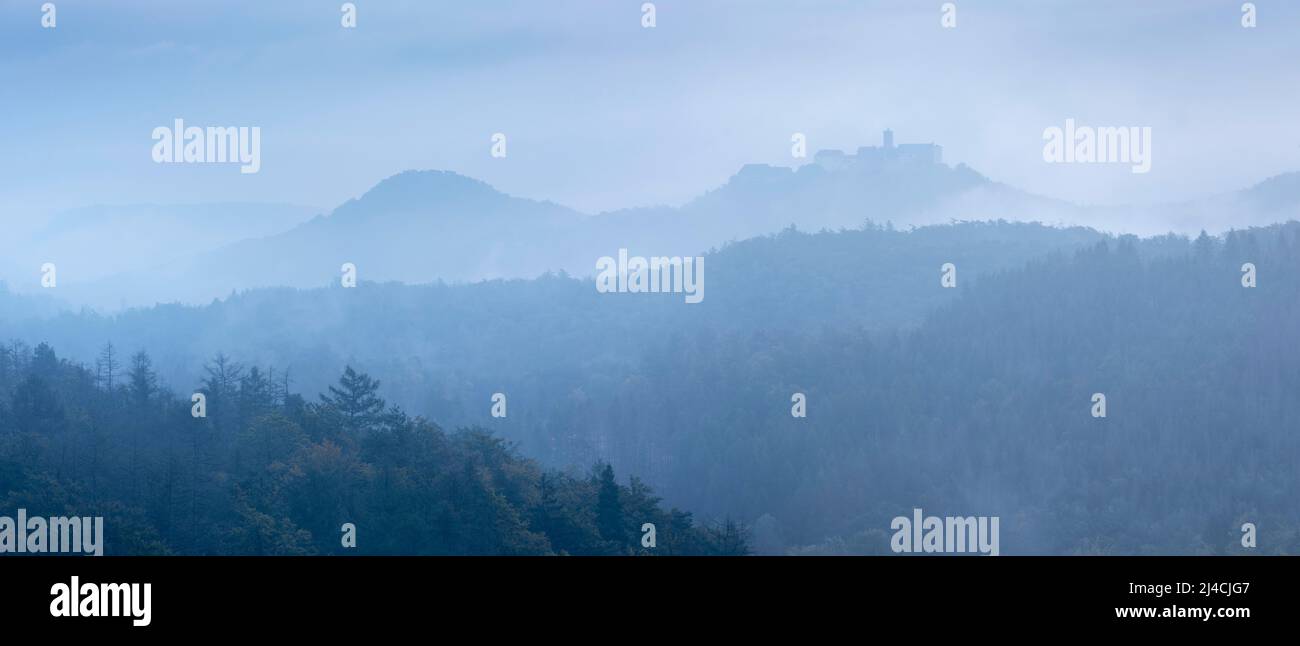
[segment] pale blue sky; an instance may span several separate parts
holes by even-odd
[[[57,0],[58,28],[40,29],[40,0],[0,0],[0,196],[0,218],[96,203],[254,201],[293,202],[331,208],[394,173],[413,168],[447,169],[477,177],[513,194],[556,201],[586,211],[684,201],[725,181],[743,162],[790,164],[789,135],[803,131],[814,149],[876,144],[882,127],[893,127],[900,142],[931,141],[944,145],[946,162],[965,162],[991,177],[1048,196],[1103,203],[1177,200],[1230,190],[1300,167],[1300,73],[1300,3],[1260,0],[1257,29],[1240,27],[1240,1],[1202,0],[1087,2],[957,0],[957,29],[940,28],[940,1],[797,0],[658,0],[658,27],[640,28],[641,0],[552,0],[503,1],[359,0],[359,28],[342,30],[338,0],[196,0],[180,2]],[[1126,166],[1049,165],[1042,162],[1042,130],[1070,118],[1094,125],[1152,126],[1154,166],[1148,175],[1132,175]],[[242,176],[234,166],[153,164],[150,132],[177,117],[192,125],[254,125],[263,128],[261,173]],[[491,159],[489,137],[496,131],[509,135],[509,158]]]

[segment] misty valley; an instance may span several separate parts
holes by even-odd
[[[0,290],[0,427],[6,504],[49,516],[88,512],[105,517],[105,553],[658,554],[888,554],[901,552],[891,520],[921,508],[941,516],[1000,518],[999,554],[1232,553],[1244,551],[1243,526],[1267,528],[1266,553],[1300,549],[1300,527],[1290,506],[1300,404],[1288,394],[1300,375],[1293,336],[1300,308],[1300,224],[1295,222],[1210,236],[1119,236],[1031,223],[966,222],[901,230],[886,224],[808,234],[792,228],[708,251],[709,295],[696,303],[600,292],[593,279],[558,275],[456,284],[355,283],[355,287],[250,289],[206,305],[160,305],[104,315],[89,311],[44,315],[32,297]],[[655,548],[642,546],[645,524],[655,527]],[[355,529],[352,546],[339,540],[345,524]]]
[[[1177,93],[1162,84],[1200,69],[1146,69],[1179,56],[1126,55],[1093,78],[1052,69],[1094,11],[1014,31],[1047,39],[1042,56],[990,56],[991,42],[1035,47],[986,28],[1044,20],[1049,12],[892,8],[874,2],[786,11],[808,16],[808,28],[767,6],[733,14],[708,1],[659,12],[654,3],[594,8],[577,18],[560,8],[319,7],[290,2],[245,11],[194,10],[215,21],[239,14],[234,42],[208,43],[198,27],[161,42],[136,28],[190,14],[134,15],[121,41],[87,44],[83,8],[49,9],[12,54],[14,77],[53,65],[79,82],[26,77],[32,96],[76,95],[29,104],[15,140],[44,131],[32,150],[85,141],[76,155],[21,158],[0,206],[0,516],[71,528],[102,517],[95,553],[198,555],[1230,555],[1299,553],[1300,439],[1300,173],[1294,172],[1285,119],[1259,114],[1292,86],[1269,82],[1266,99],[1233,104],[1238,89],[1282,76],[1238,73],[1289,47],[1247,11],[1198,15],[1195,56],[1215,61]],[[226,63],[241,71],[199,93],[181,87],[146,102],[155,62],[169,79],[219,79]],[[22,522],[0,526],[0,548],[52,544]],[[259,43],[287,25],[300,31],[264,51]],[[730,46],[679,50],[705,34]],[[1177,12],[1150,11],[1124,21],[1171,20]],[[467,34],[500,29],[486,50]],[[49,106],[98,112],[63,119]],[[141,85],[110,89],[119,73]]]

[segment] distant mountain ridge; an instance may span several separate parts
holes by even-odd
[[[378,183],[359,198],[349,200],[334,210],[328,217],[332,219],[357,219],[364,220],[381,215],[431,211],[463,221],[475,221],[474,210],[483,209],[502,217],[518,217],[541,218],[554,225],[570,224],[582,217],[579,213],[553,203],[514,197],[498,191],[484,182],[448,171],[417,171],[411,170],[394,175]]]
[[[1026,221],[1152,235],[1172,231],[1193,234],[1202,229],[1261,226],[1300,216],[1300,173],[1281,174],[1244,190],[1204,200],[1144,207],[1082,206],[1031,194],[995,181],[962,164],[943,164],[941,148],[932,144],[894,144],[888,133],[882,146],[860,147],[855,154],[823,150],[798,167],[747,164],[720,186],[679,207],[634,208],[588,215],[558,204],[508,195],[481,181],[449,171],[405,171],[382,180],[360,196],[311,219],[296,210],[291,224],[226,207],[224,217],[137,220],[120,213],[84,235],[43,236],[32,243],[45,255],[79,256],[110,238],[104,226],[121,226],[110,235],[133,240],[132,261],[93,270],[72,265],[63,299],[104,307],[176,301],[199,304],[244,289],[275,286],[316,287],[337,282],[343,263],[356,265],[361,280],[424,283],[433,281],[466,282],[498,278],[531,278],[552,270],[581,276],[593,274],[596,259],[626,248],[633,254],[694,256],[726,243],[774,233],[790,226],[806,231],[854,229],[869,221],[910,227],[955,221]],[[161,249],[150,248],[141,227],[162,228],[165,240],[184,236],[188,242]],[[9,283],[21,292],[24,283],[14,276]]]
[[[529,278],[550,271],[589,276],[598,258],[626,248],[637,254],[693,256],[731,241],[773,233],[791,225],[807,230],[856,228],[869,220],[906,222],[911,214],[937,209],[976,189],[997,190],[994,184],[966,166],[949,167],[935,160],[904,157],[861,166],[810,164],[795,168],[748,164],[723,185],[678,208],[665,207],[616,211],[589,216],[560,205],[507,195],[478,180],[448,171],[406,171],[388,178],[331,212],[277,235],[235,243],[195,259],[174,263],[160,269],[192,292],[168,297],[191,302],[221,296],[233,290],[273,286],[316,287],[335,281],[343,263],[354,263],[362,280],[419,283],[440,280],[458,282],[498,278]]]
[[[1300,172],[1291,172],[1274,176],[1239,192],[1241,198],[1257,206],[1263,210],[1293,214],[1300,208]]]

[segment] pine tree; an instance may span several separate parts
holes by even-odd
[[[1203,228],[1194,242],[1194,249],[1195,257],[1198,263],[1207,263],[1212,259],[1216,245],[1214,239],[1210,237]]]
[[[241,417],[240,422],[240,427],[245,429],[250,421],[259,417],[270,411],[274,404],[274,384],[254,365],[240,381],[240,389],[239,393]]]
[[[32,352],[29,368],[29,374],[37,377],[50,384],[57,382],[59,377],[59,361],[53,348],[45,343],[40,343]]]
[[[237,409],[237,389],[243,375],[243,366],[230,360],[224,353],[219,353],[205,368],[206,376],[203,381],[203,388],[208,398],[208,414],[217,430],[230,431],[232,423],[236,422],[239,417]]]
[[[145,351],[141,350],[134,354],[131,359],[131,367],[128,374],[129,388],[132,402],[137,412],[144,410],[157,390],[157,377],[152,367],[152,360]]]
[[[373,427],[381,420],[387,403],[376,394],[380,383],[363,373],[358,373],[349,365],[339,380],[339,387],[329,386],[329,395],[323,394],[319,397],[324,405],[336,411],[343,416],[350,431],[355,432]]]
[[[114,388],[115,378],[120,369],[117,358],[116,352],[113,345],[110,341],[103,348],[97,360],[97,376],[98,380],[103,386],[105,390],[111,393]]]
[[[620,552],[626,544],[627,540],[625,529],[624,513],[621,501],[619,488],[611,465],[605,464],[600,470],[598,478],[599,489],[597,507],[597,528],[602,538],[617,545]]]

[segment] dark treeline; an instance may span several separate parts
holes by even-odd
[[[379,382],[350,369],[315,403],[292,392],[285,374],[240,366],[221,354],[208,364],[200,392],[206,396],[206,418],[194,418],[191,403],[162,386],[145,351],[124,360],[110,343],[91,369],[57,357],[51,346],[12,343],[0,349],[0,510],[26,509],[30,516],[104,516],[106,554],[551,554],[746,554],[745,530],[730,520],[702,527],[688,513],[661,507],[658,498],[636,478],[620,486],[609,464],[598,464],[589,475],[544,470],[520,456],[504,441],[477,427],[448,433],[421,417],[411,417],[379,397]],[[356,549],[343,548],[344,523],[356,526]],[[643,524],[655,524],[655,546],[643,547]]]

